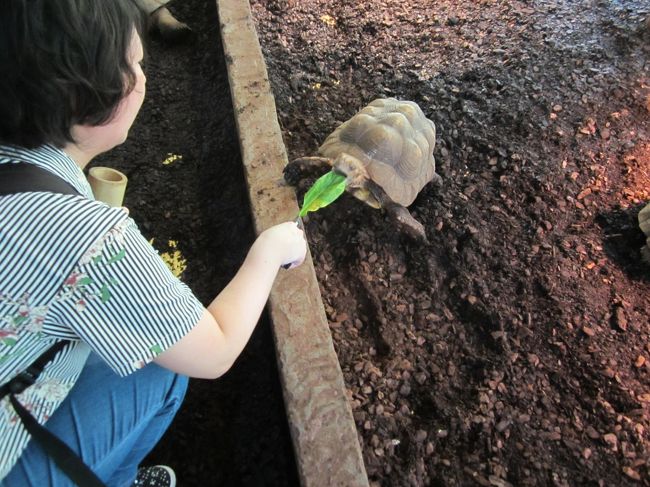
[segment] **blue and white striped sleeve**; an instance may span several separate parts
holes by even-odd
[[[85,342],[119,375],[125,376],[144,366],[162,352],[177,342],[197,324],[204,310],[203,306],[187,286],[172,274],[155,250],[141,234],[131,218],[112,230],[89,250],[66,281],[48,317],[53,318],[63,326],[68,327]]]

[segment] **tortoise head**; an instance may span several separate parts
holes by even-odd
[[[369,177],[364,165],[359,159],[343,152],[338,155],[332,164],[333,170],[345,176],[346,176],[346,189],[360,200],[375,208],[380,208],[380,204],[368,189],[367,184]]]

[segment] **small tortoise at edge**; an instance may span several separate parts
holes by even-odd
[[[423,187],[431,181],[441,184],[441,177],[436,174],[433,153],[436,137],[435,124],[426,117],[416,103],[388,98],[374,100],[350,119],[336,128],[318,149],[319,157],[305,157],[294,160],[285,167],[284,177],[291,184],[296,184],[307,176],[316,176],[329,168],[346,176],[346,190],[372,207],[385,209],[401,230],[417,240],[426,241],[425,229],[406,209],[415,199]]]
[[[643,259],[650,265],[650,202],[638,213],[638,220],[640,229],[642,230],[646,237],[646,244],[641,250],[641,254]]]

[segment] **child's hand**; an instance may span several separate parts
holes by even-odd
[[[286,222],[272,227],[263,232],[258,239],[263,244],[265,252],[269,252],[278,259],[279,265],[288,268],[293,268],[299,266],[304,261],[307,249],[307,245],[303,231],[296,222]]]

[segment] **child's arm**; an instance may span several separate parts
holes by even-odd
[[[208,307],[195,327],[176,344],[156,358],[155,362],[162,366],[179,373],[200,378],[215,378],[226,372],[232,365],[243,349],[251,335],[269,296],[272,285],[280,266],[290,263],[301,264],[306,254],[306,244],[303,233],[295,223],[290,222],[275,226],[262,233],[254,243],[236,275]]]

